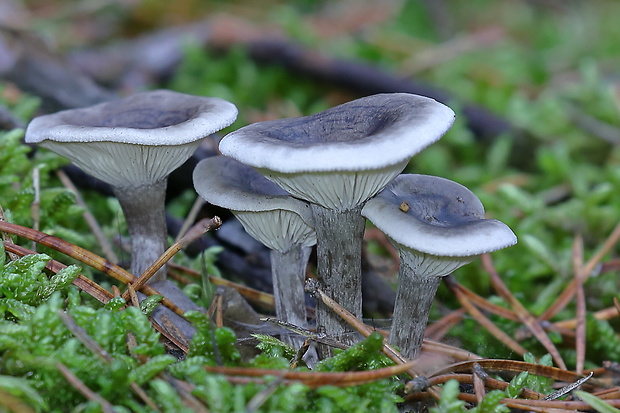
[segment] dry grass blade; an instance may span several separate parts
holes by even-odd
[[[618,223],[610,235],[605,241],[599,250],[585,265],[582,271],[585,279],[587,279],[595,268],[606,254],[615,246],[620,238],[620,223]],[[557,299],[539,318],[539,320],[549,320],[566,306],[572,299],[576,290],[576,281],[573,279],[567,286]]]
[[[281,377],[279,377],[268,385],[266,388],[254,395],[247,404],[245,413],[253,413],[259,410],[262,405],[274,394],[278,387],[283,381]]]
[[[85,249],[58,238],[33,229],[5,222],[0,222],[0,232],[7,232],[36,242],[54,249],[58,251],[114,278],[126,284],[135,282],[136,277],[121,267],[112,263],[101,257]],[[165,297],[161,303],[182,317],[185,312]],[[160,294],[152,286],[144,285],[141,291],[147,295]]]
[[[4,243],[11,243],[13,242],[9,234],[5,232],[0,232],[1,238]],[[6,222],[6,219],[4,211],[1,205],[0,206],[0,222]],[[10,260],[12,261],[18,259],[18,256],[14,253],[9,251],[8,254]]]
[[[435,372],[430,377],[432,378],[441,375],[449,373],[469,372],[473,368],[473,364],[477,363],[487,371],[498,372],[507,372],[518,373],[526,371],[534,375],[545,377],[564,382],[571,383],[583,378],[583,376],[573,372],[553,367],[519,361],[498,359],[482,359],[480,360],[462,362],[453,364]],[[595,385],[600,384],[597,379],[591,379],[590,382]]]
[[[423,352],[434,353],[438,353],[443,355],[448,356],[455,360],[466,361],[478,359],[482,359],[483,358],[467,350],[464,350],[458,347],[453,346],[443,343],[437,342],[428,338],[423,341],[422,350]]]
[[[585,293],[583,288],[583,284],[585,280],[583,269],[583,240],[581,236],[576,235],[573,245],[573,262],[574,278],[576,289],[576,315],[577,323],[575,332],[576,334],[575,340],[576,360],[576,372],[581,375],[584,369],[586,350],[586,322],[585,324],[586,310]]]
[[[476,306],[474,306],[470,300],[460,289],[456,288],[453,279],[449,276],[445,276],[444,280],[446,284],[455,295],[459,302],[476,321],[489,331],[492,335],[509,348],[518,354],[523,355],[528,351],[498,327],[485,316],[482,313]]]
[[[90,337],[84,329],[78,325],[73,317],[68,313],[62,310],[58,310],[57,313],[63,323],[74,336],[88,349],[98,358],[105,363],[111,363],[113,359],[106,350],[101,347],[94,339]]]
[[[191,412],[198,413],[209,413],[209,411],[202,402],[192,395],[193,386],[186,382],[181,380],[176,379],[167,374],[162,374],[167,381],[175,388],[183,400],[185,405]]]
[[[546,349],[560,368],[567,369],[566,365],[559,352],[538,321],[512,294],[502,281],[494,266],[491,258],[489,254],[482,255],[482,262],[485,269],[489,272],[492,285],[501,297],[507,301],[519,318]]]
[[[413,368],[416,362],[410,362],[405,364],[397,365],[369,371],[339,372],[313,372],[282,370],[236,367],[205,366],[205,369],[210,372],[222,374],[229,376],[256,377],[275,376],[287,381],[294,381],[303,383],[311,387],[317,387],[325,385],[331,385],[341,387],[354,386],[363,384],[390,377],[404,373]]]
[[[466,313],[465,309],[461,308],[451,312],[437,321],[428,326],[425,332],[425,337],[437,341],[442,339],[448,332],[451,328],[458,324],[462,320],[465,313]]]
[[[448,373],[450,374],[444,374],[432,377],[429,381],[429,385],[436,385],[443,384],[450,380],[456,380],[462,384],[473,384],[474,378],[472,374]],[[486,388],[504,390],[511,384],[502,380],[495,379],[491,377],[486,377]],[[520,396],[530,399],[543,399],[545,395],[527,388],[523,388],[521,392]]]
[[[474,390],[477,402],[478,403],[482,402],[486,394],[486,390],[485,386],[488,378],[488,375],[484,371],[480,365],[476,363],[474,363],[472,368],[473,372],[472,377],[473,375],[473,382]]]
[[[273,295],[224,279],[214,276],[208,275],[209,281],[215,285],[219,285],[231,287],[235,289],[245,298],[251,303],[270,308],[275,308],[275,303]],[[177,272],[187,275],[194,279],[200,279],[201,275],[199,272],[186,267],[171,262],[167,265],[172,271],[173,275]],[[185,280],[178,280],[182,282]]]
[[[588,406],[583,402],[562,402],[535,400],[513,399],[501,399],[500,402],[501,403],[512,409],[518,409],[518,411],[523,411],[541,413],[571,413],[577,410],[584,409],[582,406]],[[459,399],[472,403],[476,403],[476,395],[461,393]]]
[[[148,268],[144,272],[136,281],[132,283],[133,287],[136,291],[140,290],[155,274],[158,270],[170,260],[173,256],[192,242],[207,232],[219,228],[223,222],[216,216],[211,219],[204,219],[200,221],[189,230],[186,235],[176,242],[169,248]],[[127,291],[122,295],[125,300],[129,300],[129,292]]]
[[[549,412],[553,409],[563,409],[571,412],[585,410],[591,411],[592,407],[588,403],[581,401],[557,401],[535,400],[525,400],[503,399],[502,402],[503,403],[510,407],[533,411],[537,408],[541,409],[535,411]],[[606,400],[605,402],[616,408],[620,406],[620,399],[613,400]]]
[[[104,413],[115,413],[114,407],[112,404],[90,389],[67,367],[61,362],[57,362],[56,366],[59,371],[71,385],[83,395],[87,399],[99,403]]]
[[[590,372],[587,376],[580,379],[573,383],[569,383],[569,384],[556,391],[551,393],[544,397],[544,400],[555,400],[568,394],[574,390],[579,388],[582,384],[589,380],[593,376],[594,372]]]
[[[453,283],[454,287],[459,289],[462,293],[465,296],[475,305],[481,309],[493,314],[494,314],[513,321],[520,321],[519,317],[511,310],[489,302],[489,301],[463,286],[454,279],[454,277],[450,276],[450,281]],[[444,276],[444,281],[446,278]]]
[[[93,338],[89,336],[85,330],[76,323],[74,318],[68,313],[59,309],[57,312],[63,323],[76,338],[98,358],[105,363],[112,363],[114,360]],[[150,398],[144,390],[133,381],[130,385],[133,392],[137,395],[154,411],[158,412],[160,411],[156,404]]]
[[[99,224],[94,216],[90,211],[80,194],[80,193],[71,180],[62,169],[57,169],[56,174],[64,186],[73,193],[77,204],[84,209],[83,217],[97,240],[106,258],[113,263],[117,264],[119,261],[110,244],[104,234]]]
[[[177,235],[175,239],[175,243],[181,240],[181,239],[187,232],[192,225],[199,213],[202,207],[206,202],[202,197],[197,196],[191,208],[184,221],[182,226]]]
[[[620,316],[620,306],[615,306],[613,307],[608,307],[608,308],[591,313],[594,318],[598,320],[608,320]],[[561,329],[575,329],[578,321],[576,317],[572,319],[564,320],[553,323],[553,327],[554,326]]]

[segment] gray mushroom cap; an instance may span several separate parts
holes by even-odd
[[[137,94],[121,99],[103,103],[86,108],[68,110],[36,118],[29,125],[26,132],[26,142],[40,144],[67,158],[88,173],[114,186],[138,186],[160,181],[189,158],[203,138],[233,123],[237,115],[237,109],[232,103],[216,98],[193,96],[165,90],[157,90]]]
[[[399,176],[375,197],[367,202],[362,212],[373,224],[398,244],[422,253],[442,257],[471,257],[495,251],[516,244],[517,238],[508,226],[497,220],[484,218],[484,209],[478,198],[467,188],[455,182],[440,177],[410,174]]]
[[[378,169],[407,160],[440,138],[450,127],[454,120],[454,113],[450,108],[429,98],[405,93],[375,95],[355,100],[309,116],[254,123],[231,133],[222,139],[219,147],[222,153],[251,166],[287,173]]]
[[[253,167],[294,196],[330,209],[341,210],[353,209],[375,194],[404,169],[410,158],[437,140],[447,131],[454,121],[454,114],[452,110],[430,98],[404,93],[374,95],[349,102],[310,116],[262,122],[249,125],[227,135],[220,142],[219,149],[223,154]]]
[[[294,244],[309,246],[316,244],[316,238],[312,213],[309,204],[292,197],[278,186],[264,177],[251,167],[224,156],[219,156],[205,159],[198,163],[193,174],[194,186],[199,195],[211,204],[230,209],[243,225],[248,233],[271,249],[283,252],[287,251]]]

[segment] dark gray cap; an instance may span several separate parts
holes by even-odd
[[[283,252],[287,251],[294,244],[309,246],[316,244],[312,213],[309,204],[292,197],[278,186],[264,177],[251,167],[227,157],[220,156],[205,159],[198,163],[193,174],[194,186],[199,195],[211,204],[230,209],[239,220],[250,235],[271,249]]]
[[[310,116],[269,121],[252,124],[229,134],[222,139],[219,148],[223,154],[253,167],[294,196],[331,209],[344,210],[354,208],[375,194],[404,169],[411,157],[439,139],[447,131],[454,121],[454,113],[450,108],[429,98],[404,93],[374,95],[349,102]]]
[[[136,94],[125,98],[99,104],[86,108],[67,110],[36,118],[28,125],[25,142],[39,144],[69,159],[86,172],[114,186],[137,186],[160,181],[189,158],[203,138],[233,123],[237,115],[237,109],[232,103],[216,98],[194,96],[166,90],[156,90]]]
[[[455,182],[440,177],[411,174],[405,174],[399,176],[376,196],[368,201],[361,213],[390,238],[400,245],[422,253],[443,257],[472,257],[502,249],[515,244],[518,240],[508,226],[497,220],[484,218],[484,209],[478,198],[467,188]]]

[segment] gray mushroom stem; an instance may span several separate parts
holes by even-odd
[[[315,221],[315,230],[317,234],[317,276],[325,293],[358,318],[362,316],[361,272],[361,263],[362,245],[365,221],[361,214],[361,205],[351,210],[339,211],[328,209],[313,203],[312,207]],[[317,328],[319,333],[328,333],[330,337],[349,345],[355,342],[354,330],[334,312],[326,306],[319,302],[316,308]],[[324,357],[332,354],[330,348],[320,348],[319,353]]]
[[[412,359],[416,356],[421,348],[433,300],[441,280],[439,276],[424,274],[418,270],[419,262],[410,252],[400,249],[399,287],[396,298],[393,319],[398,321],[393,324],[390,332],[389,343],[399,347],[405,357]]]
[[[305,298],[305,294],[303,289],[307,264],[312,248],[298,244],[294,244],[288,252],[271,251],[271,262],[276,313],[280,319],[289,323],[304,327],[307,325],[307,319]],[[285,341],[297,348],[303,344],[304,338],[296,338],[290,340],[286,339],[282,341]]]
[[[164,206],[165,202],[166,179],[153,184],[135,187],[114,188],[114,192],[123,210],[131,239],[131,272],[138,277],[165,252],[167,235]],[[151,282],[164,281],[166,276],[166,266],[162,266],[151,279]]]

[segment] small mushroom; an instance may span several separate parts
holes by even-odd
[[[198,163],[193,174],[194,185],[197,192],[209,203],[231,210],[249,234],[270,249],[274,293],[277,317],[281,320],[303,327],[307,326],[304,286],[306,269],[312,246],[316,244],[316,239],[310,207],[307,203],[293,198],[277,185],[267,179],[250,167],[232,159],[221,156],[205,159]],[[284,340],[297,347],[301,346],[303,339],[299,340],[292,338]]]
[[[492,252],[515,244],[517,240],[511,229],[500,221],[484,218],[484,208],[478,198],[464,186],[443,178],[425,175],[407,174],[399,176],[378,194],[367,202],[361,213],[385,234],[399,251],[400,258],[399,282],[389,342],[400,348],[405,357],[414,358],[421,347],[431,305],[442,276],[447,275],[482,254]],[[405,211],[400,207],[405,203],[410,207]]]
[[[68,110],[36,118],[29,125],[26,132],[26,142],[39,144],[69,159],[86,172],[111,185],[123,209],[131,238],[132,248],[131,272],[139,277],[165,250],[167,233],[164,207],[167,176],[190,157],[202,139],[228,126],[236,119],[237,109],[233,104],[220,99],[187,95],[165,90],[158,90],[135,94],[126,98],[103,103],[91,107]],[[165,266],[153,277],[153,282],[165,279]]]
[[[256,123],[242,128],[224,137],[219,147],[222,153],[255,168],[266,177],[276,183],[293,196],[312,203],[317,235],[318,277],[326,293],[355,315],[361,317],[361,252],[365,221],[360,212],[366,200],[373,196],[404,169],[411,157],[439,139],[451,125],[455,114],[447,107],[431,99],[410,94],[396,93],[374,95],[340,105],[311,116]],[[317,330],[349,345],[354,339],[350,327],[328,308],[320,303],[317,309]],[[322,349],[323,355],[330,355],[329,350]]]

